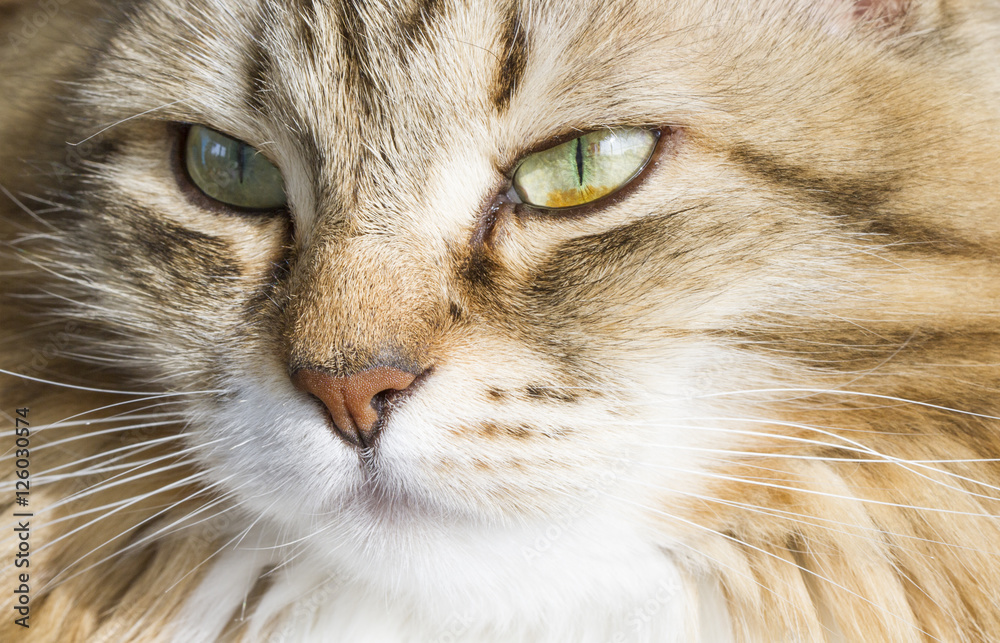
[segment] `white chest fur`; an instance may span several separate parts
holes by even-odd
[[[221,553],[180,616],[174,641],[214,641],[234,618],[245,618],[249,640],[275,642],[350,641],[354,643],[477,643],[518,641],[543,643],[570,642],[614,643],[730,640],[726,611],[718,588],[692,579],[656,547],[651,547],[612,524],[580,520],[533,534],[530,530],[452,534],[449,543],[425,541],[411,549],[406,569],[398,569],[400,557],[372,558],[332,572],[306,551],[291,563],[270,572],[256,606],[244,612],[244,602],[261,573],[270,565],[270,550],[252,545],[262,534],[243,539],[240,545]]]

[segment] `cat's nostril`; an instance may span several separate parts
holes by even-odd
[[[373,404],[378,396],[394,391],[406,390],[416,378],[415,374],[389,367],[378,367],[361,372],[349,377],[334,377],[319,369],[300,369],[292,375],[293,384],[301,390],[317,397],[326,406],[333,421],[338,436],[355,447],[368,447],[373,445],[379,426],[379,414],[382,406]]]

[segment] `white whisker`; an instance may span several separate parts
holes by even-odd
[[[703,531],[736,543],[785,564],[792,565],[802,572],[830,585],[837,588],[871,606],[880,612],[898,620],[908,626],[914,627],[916,631],[922,634],[931,640],[940,641],[938,638],[901,616],[823,575],[789,561],[773,553],[744,541],[736,537],[707,527],[673,514],[649,507],[645,507],[626,498],[605,494],[618,501],[638,507],[677,522],[683,523],[698,530]]]

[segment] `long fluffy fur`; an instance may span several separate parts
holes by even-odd
[[[3,413],[31,406],[32,614],[28,633],[4,616],[0,638],[32,640],[666,641],[979,641],[1000,630],[999,405],[1000,4],[984,0],[574,2],[277,2],[272,1],[0,2],[0,226],[3,236]],[[576,133],[617,126],[658,127],[662,136],[652,163],[627,191],[577,214],[539,213],[501,199],[518,159]],[[242,216],[205,203],[177,168],[182,123],[203,123],[254,145],[282,169],[291,206],[282,216]],[[329,432],[321,409],[289,381],[289,371],[311,365],[342,376],[389,361],[428,372],[407,398],[394,404],[376,449],[359,454]],[[18,545],[3,533],[6,562]]]

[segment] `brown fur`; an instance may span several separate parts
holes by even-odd
[[[417,371],[441,365],[468,373],[455,396],[493,406],[496,419],[455,416],[446,439],[469,449],[437,463],[442,497],[461,498],[466,486],[504,502],[502,516],[533,515],[559,500],[546,481],[607,462],[567,447],[576,440],[615,452],[639,433],[599,433],[575,414],[599,407],[626,423],[637,416],[645,364],[665,365],[679,345],[724,351],[728,361],[699,365],[692,395],[710,395],[732,417],[701,421],[719,446],[685,488],[652,488],[644,521],[689,573],[720,583],[739,640],[986,641],[1000,632],[1000,401],[1000,73],[1000,5],[984,0],[921,1],[498,3],[413,2],[397,13],[365,3],[238,3],[220,27],[182,3],[148,2],[111,10],[105,3],[69,0],[23,45],[6,45],[37,5],[0,1],[0,182],[24,207],[0,195],[5,261],[1,368],[35,378],[94,388],[159,391],[215,389],[234,353],[279,373],[310,365],[343,376],[382,362]],[[159,641],[207,569],[202,563],[244,527],[237,511],[201,525],[188,516],[206,506],[229,508],[229,494],[203,478],[204,465],[177,453],[186,442],[169,440],[125,459],[167,458],[127,474],[177,465],[116,487],[109,472],[32,487],[32,641]],[[490,201],[515,162],[548,141],[609,125],[657,126],[665,133],[657,158],[633,191],[578,215],[544,216]],[[295,221],[208,211],[176,187],[170,122],[205,122],[256,145],[284,169]],[[183,398],[168,398],[164,426],[96,434],[129,423],[127,418],[35,432],[31,448],[73,437],[65,446],[32,451],[33,476],[125,446],[186,432]],[[81,414],[96,421],[143,403],[3,375],[3,414],[30,405],[33,426]],[[83,510],[145,494],[149,497],[101,520]],[[231,51],[213,70],[196,54]],[[5,615],[0,640],[24,636]],[[531,419],[505,417],[506,408],[532,409]],[[246,635],[236,613],[226,637]],[[99,491],[43,512],[94,485]]]

